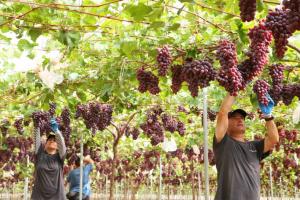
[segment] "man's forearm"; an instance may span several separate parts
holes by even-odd
[[[65,144],[64,139],[61,132],[59,131],[58,130],[55,134],[55,136],[57,143],[59,154],[61,159],[65,156],[66,152],[66,148]]]
[[[33,134],[33,138],[34,150],[35,154],[37,154],[40,146],[41,145],[40,130],[38,127],[36,128],[34,128]]]
[[[231,94],[227,94],[227,95],[224,99],[221,105],[219,113],[220,112],[221,112],[225,114],[228,114],[226,113],[230,112],[231,109],[233,104],[234,104],[235,98],[236,97],[229,95]]]
[[[270,141],[271,142],[275,144],[276,143],[279,141],[279,137],[278,130],[273,120],[269,120],[271,121],[266,121],[267,136]]]

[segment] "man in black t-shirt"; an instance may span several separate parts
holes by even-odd
[[[245,126],[245,118],[247,114],[244,110],[238,109],[231,111],[232,106],[234,102],[234,97],[228,94],[223,101],[219,112],[217,116],[217,120],[216,131],[213,142],[213,148],[215,156],[218,175],[218,186],[215,200],[258,200],[260,195],[260,166],[259,162],[268,155],[279,139],[277,128],[273,120],[271,113],[274,103],[270,96],[268,95],[269,102],[267,106],[260,104],[260,108],[263,114],[262,115],[266,122],[265,124],[267,133],[264,139],[260,141],[256,141],[246,142],[244,137],[246,127]]]

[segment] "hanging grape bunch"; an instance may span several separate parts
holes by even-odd
[[[268,105],[269,101],[267,96],[269,89],[269,84],[263,80],[257,80],[254,85],[253,88],[253,90],[256,94],[258,98],[258,101],[263,104],[266,105]]]
[[[276,104],[281,100],[281,94],[283,86],[282,82],[283,80],[283,76],[284,66],[280,64],[275,64],[269,67],[269,75],[271,76],[272,82],[272,87],[270,91],[270,95]]]
[[[71,129],[72,131],[70,124],[71,120],[70,122],[70,110],[68,108],[64,108],[62,111],[62,112],[59,118],[59,119],[61,119],[56,121],[60,121],[59,126],[63,136],[65,140],[66,145],[68,146],[70,143]]]
[[[13,125],[14,125],[14,126],[19,134],[22,135],[24,131],[23,126],[23,118],[19,117],[21,118],[16,119]]]
[[[289,105],[291,104],[294,97],[297,96],[299,99],[300,97],[300,85],[299,83],[297,84],[291,84],[283,85],[283,86],[281,94],[283,102],[285,105]]]
[[[209,86],[209,82],[215,79],[216,75],[216,73],[212,65],[209,61],[203,60],[205,61],[199,60],[194,60],[192,61],[186,61],[183,67],[182,72],[182,76],[184,81],[188,83],[188,88],[191,93],[192,96],[194,97],[198,96],[198,93],[199,87],[202,88]]]
[[[249,52],[247,52],[249,59],[247,59],[237,66],[243,78],[242,89],[244,89],[249,82],[250,82],[257,76],[261,73],[265,65],[267,64],[268,60],[268,55],[269,51],[268,48],[272,40],[272,35],[271,31],[268,31],[268,30],[263,22],[261,22],[256,26],[250,30],[249,34],[248,34],[251,42],[250,43],[250,48]]]
[[[166,131],[170,131],[171,133],[175,133],[173,132],[178,131],[178,133],[182,136],[184,135],[185,131],[185,127],[184,123],[183,123],[180,121],[176,119],[176,118],[166,114],[163,114],[161,117],[163,124],[164,128]]]
[[[175,65],[171,67],[172,75],[172,83],[171,88],[174,94],[176,94],[181,88],[182,84],[184,81],[184,79],[182,71],[183,69],[182,65]]]
[[[148,91],[152,94],[154,95],[159,93],[160,91],[159,84],[158,86],[159,82],[158,76],[157,78],[152,72],[148,72],[142,67],[138,69],[136,74],[137,78],[138,82],[139,80],[139,85],[138,90],[142,93]]]
[[[50,122],[51,116],[49,112],[45,111],[36,111],[32,113],[33,124],[35,128],[39,128],[40,132],[41,135],[45,134],[49,134],[52,131],[50,126]]]
[[[162,48],[158,48],[158,54],[156,59],[158,63],[159,68],[158,72],[159,76],[166,76],[168,69],[172,61],[172,59],[171,55],[167,46],[163,46]]]
[[[241,89],[243,80],[241,75],[237,68],[237,56],[235,44],[231,42],[226,40],[222,40],[221,42],[220,40],[219,46],[217,52],[217,58],[220,62],[221,66],[217,79],[222,86],[233,96],[236,96],[239,90]]]
[[[91,130],[94,136],[97,130],[102,131],[110,124],[112,117],[112,106],[108,104],[102,104],[98,102],[88,102],[90,103],[77,105],[77,109],[76,111],[75,118],[77,118],[81,117],[83,120],[85,124],[87,129],[91,129]]]
[[[255,18],[256,6],[256,0],[240,0],[239,2],[240,12],[240,16],[242,21],[244,22],[249,21],[247,22],[251,21]]]

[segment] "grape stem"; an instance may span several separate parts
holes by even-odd
[[[290,44],[287,44],[287,46],[296,51],[300,54],[300,49]]]

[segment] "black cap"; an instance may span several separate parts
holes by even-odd
[[[55,138],[55,134],[51,133],[47,136],[47,141],[52,138]]]
[[[237,113],[241,114],[244,118],[248,115],[247,112],[242,109],[238,109],[234,110],[228,113],[228,118],[232,117],[235,113]]]

